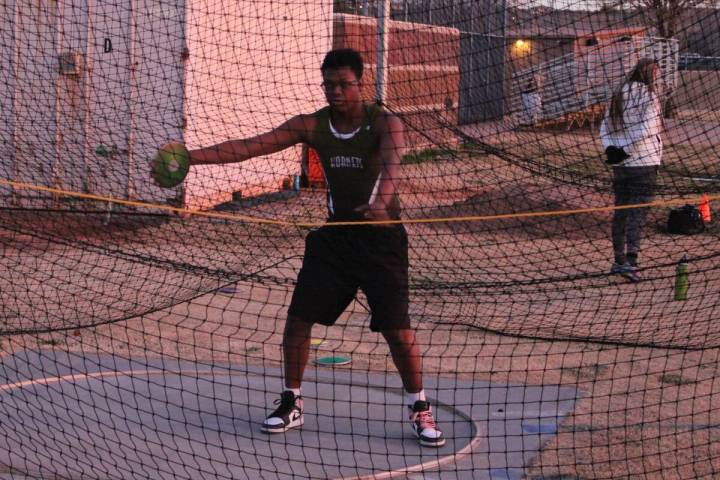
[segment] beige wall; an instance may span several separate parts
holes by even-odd
[[[460,42],[459,29],[396,21],[389,21],[389,35],[387,85],[386,102],[390,109],[401,115],[407,126],[409,147],[417,149],[432,145],[440,145],[457,142],[450,129],[456,126],[460,76],[459,63]],[[335,14],[333,48],[354,48],[362,54],[365,63],[364,84],[364,96],[369,102],[375,99],[375,71],[377,47],[376,19],[346,14]]]
[[[3,154],[0,158],[0,170],[3,178],[32,185],[119,199],[162,201],[177,194],[153,186],[148,173],[148,161],[164,141],[181,138],[183,5],[175,6],[159,0],[130,0],[120,3],[91,0],[83,2],[57,2],[49,0],[18,0],[3,7],[0,58],[4,79],[1,109]],[[12,196],[0,196],[0,203],[31,207],[58,207],[79,201],[75,197],[15,188]],[[96,154],[99,146],[108,153],[104,156]]]
[[[186,0],[179,2],[147,0],[60,2],[49,0],[9,0],[0,5],[0,92],[4,101],[0,104],[0,177],[9,180],[122,199],[135,199],[162,203],[182,197],[188,206],[205,208],[230,199],[234,190],[249,195],[276,189],[283,178],[299,172],[299,151],[295,149],[239,166],[194,169],[185,185],[169,190],[154,186],[149,175],[149,161],[163,144],[171,140],[185,140],[191,148],[263,132],[295,114],[313,111],[323,104],[319,72],[320,61],[332,42],[332,8],[330,0],[301,3],[290,0],[270,2],[219,2],[212,0]],[[61,206],[69,197],[0,187],[0,205]],[[60,55],[79,59],[74,73],[60,72]],[[108,155],[95,154],[102,145]]]
[[[319,69],[323,56],[331,47],[332,23],[332,4],[330,0],[300,3],[290,0],[279,0],[272,2],[219,2],[212,0],[188,2],[186,40],[190,55],[185,67],[185,141],[191,149],[235,138],[241,138],[265,132],[297,114],[311,112],[324,105]],[[194,167],[185,183],[185,203],[192,208],[206,208],[231,199],[232,192],[239,191],[245,196],[276,190],[284,177],[299,173],[300,148],[293,148],[237,165]]]

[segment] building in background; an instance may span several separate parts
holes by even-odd
[[[505,81],[505,21],[506,5],[504,0],[390,0],[392,20],[406,22],[418,31],[425,29],[423,25],[456,29],[459,43],[457,64],[459,75],[457,109],[458,123],[463,124],[485,121],[501,118],[504,114],[503,90]],[[335,12],[375,17],[382,0],[335,0]]]
[[[17,0],[0,3],[0,140],[0,178],[37,186],[115,198],[207,208],[231,199],[233,191],[251,195],[277,189],[283,178],[298,172],[299,147],[238,165],[194,167],[184,184],[170,191],[152,184],[148,164],[159,148],[170,140],[184,140],[190,149],[263,132],[297,113],[314,111],[325,103],[319,84],[319,66],[332,41],[332,0],[308,2],[300,9],[292,2],[225,2],[141,0],[62,2],[47,0]],[[0,187],[0,206],[59,207],[76,197],[5,186]],[[273,18],[273,29],[267,26],[267,18]]]

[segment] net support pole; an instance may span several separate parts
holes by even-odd
[[[376,68],[375,86],[376,88],[375,97],[377,104],[382,104],[386,101],[388,57],[389,34],[390,6],[390,0],[380,0],[377,11],[377,41]]]

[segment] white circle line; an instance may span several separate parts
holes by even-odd
[[[155,375],[162,374],[202,376],[200,375],[216,375],[218,372],[197,370],[188,371],[140,370],[124,370],[120,371],[104,371],[89,373],[71,374],[53,377],[47,377],[36,379],[32,379],[0,385],[0,393],[36,385],[47,385],[64,381],[73,382],[106,377]],[[338,477],[338,479],[349,480],[379,480],[434,469],[453,461],[457,461],[471,454],[481,441],[480,433],[481,429],[479,423],[471,420],[476,433],[471,442],[458,451],[440,458],[419,464],[399,469],[352,477]],[[220,375],[229,375],[227,372]],[[367,388],[373,388],[369,384]]]
[[[381,480],[405,475],[412,473],[422,472],[440,467],[450,462],[458,461],[472,454],[473,450],[478,447],[482,439],[480,435],[481,429],[480,424],[463,414],[461,416],[466,417],[472,424],[475,430],[475,435],[471,441],[466,446],[452,454],[433,460],[419,464],[394,470],[390,470],[383,472],[350,477],[338,477],[332,480]],[[452,406],[442,404],[445,406],[457,412]],[[367,387],[372,389],[372,386]]]
[[[45,385],[67,381],[71,382],[76,381],[113,376],[128,376],[151,375],[165,372],[161,371],[145,370],[127,370],[125,371],[105,371],[89,373],[75,374],[71,374],[53,377],[46,377],[38,379],[32,379],[1,385],[0,390],[4,392],[36,385]]]

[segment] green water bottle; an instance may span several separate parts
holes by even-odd
[[[686,300],[689,286],[688,270],[689,270],[686,256],[683,257],[676,267],[674,298],[677,301]]]

